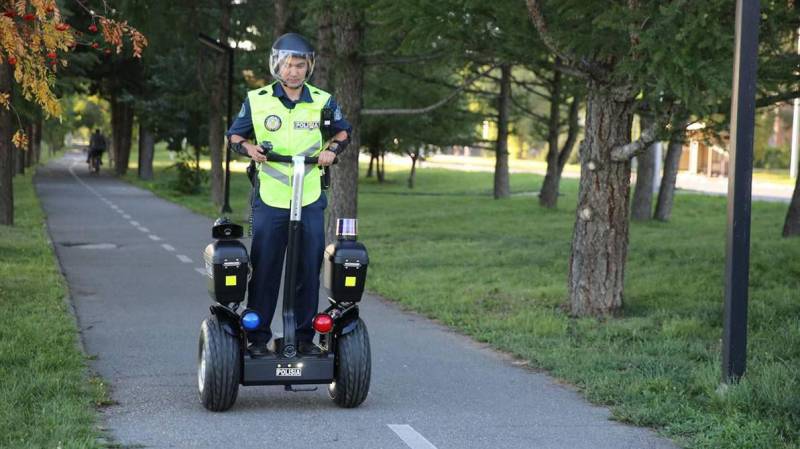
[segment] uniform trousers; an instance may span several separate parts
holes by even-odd
[[[256,191],[253,200],[253,234],[250,255],[253,271],[248,287],[248,308],[255,310],[260,315],[262,323],[257,330],[249,332],[249,341],[256,343],[268,342],[272,336],[270,324],[277,305],[288,238],[289,210],[265,205]],[[298,252],[297,269],[297,293],[295,297],[296,338],[298,342],[312,340],[315,333],[312,327],[312,321],[318,309],[320,274],[325,242],[324,229],[324,209],[328,206],[324,191],[316,201],[302,208],[301,217],[302,224],[301,247]]]

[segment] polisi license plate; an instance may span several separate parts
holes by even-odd
[[[281,377],[298,377],[302,375],[302,368],[276,368],[276,376]]]

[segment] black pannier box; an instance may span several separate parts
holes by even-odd
[[[364,290],[368,265],[368,254],[363,244],[353,240],[339,240],[326,247],[324,258],[324,287],[328,289],[330,298],[336,302],[357,302],[361,300]]]
[[[249,258],[245,247],[239,240],[218,240],[208,245],[205,250],[204,255],[206,270],[208,277],[208,290],[212,299],[223,304],[243,302],[245,296],[249,273]]]

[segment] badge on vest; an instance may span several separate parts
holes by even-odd
[[[264,124],[265,128],[269,131],[276,131],[281,128],[282,122],[280,117],[276,115],[270,115],[265,118]]]
[[[297,130],[314,130],[319,128],[319,121],[295,121],[294,124],[294,129]]]

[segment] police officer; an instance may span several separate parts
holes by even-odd
[[[290,33],[278,38],[272,46],[269,59],[270,73],[275,80],[272,84],[249,92],[238,116],[227,133],[232,150],[249,157],[259,164],[257,190],[253,196],[253,235],[250,255],[253,271],[249,286],[248,307],[256,311],[262,319],[259,329],[250,332],[248,349],[253,357],[267,354],[267,344],[271,337],[270,323],[276,308],[288,233],[291,168],[288,164],[268,163],[260,147],[247,141],[254,135],[258,143],[270,141],[276,154],[318,156],[320,166],[329,166],[348,144],[352,128],[342,115],[340,108],[330,94],[307,83],[314,69],[315,51],[308,41],[298,34]],[[314,334],[312,320],[317,311],[319,296],[319,276],[324,250],[324,210],[327,205],[325,193],[321,191],[319,168],[307,169],[304,184],[302,215],[303,229],[301,255],[298,265],[298,294],[295,301],[296,331],[299,353],[317,355],[321,351],[312,341]],[[333,112],[332,126],[325,133],[333,138],[325,140],[320,125],[320,118],[323,108]]]

